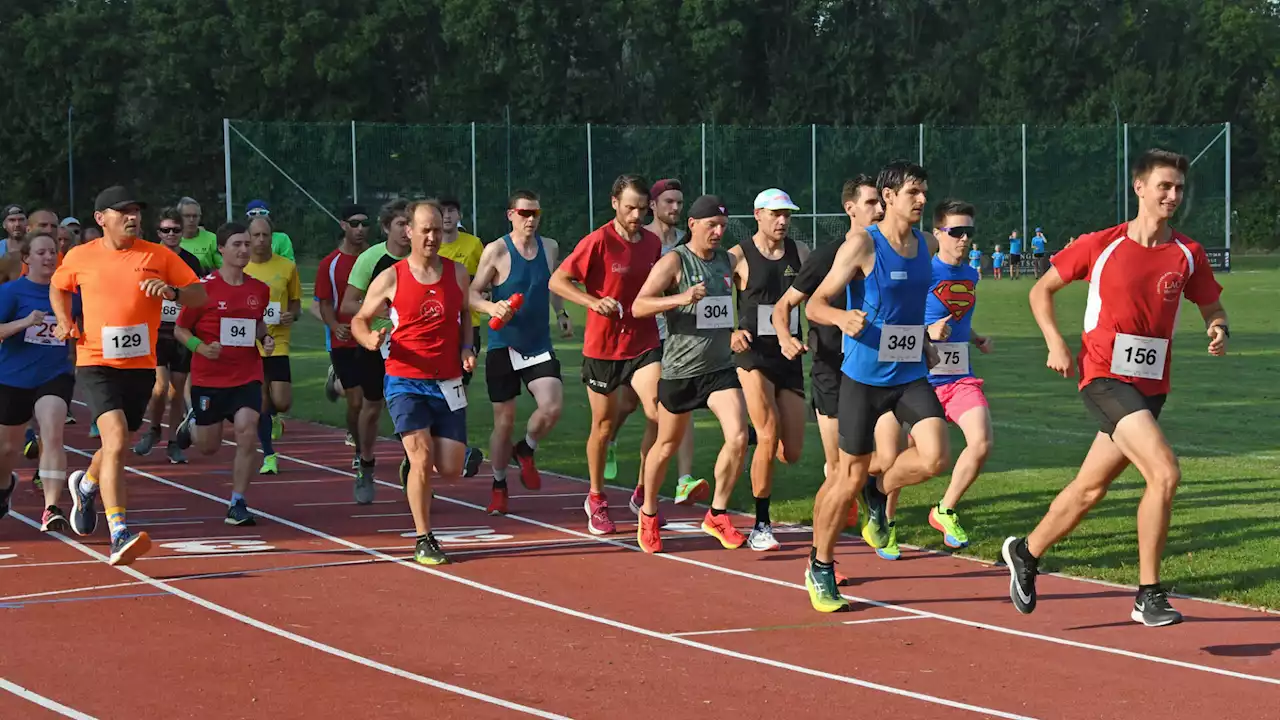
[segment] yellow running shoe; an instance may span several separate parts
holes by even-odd
[[[277,455],[273,454],[264,457],[264,461],[259,471],[259,475],[274,475],[278,474],[278,460]]]

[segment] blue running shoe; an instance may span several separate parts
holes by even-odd
[[[146,532],[133,533],[126,528],[112,538],[109,564],[113,566],[130,565],[139,557],[147,553],[151,547],[151,540]]]
[[[74,471],[68,479],[69,489],[73,504],[71,516],[71,528],[78,536],[87,536],[92,534],[96,528],[97,521],[96,502],[98,494],[97,489],[89,493],[82,492],[81,481],[85,475],[85,471]]]
[[[247,507],[245,500],[241,499],[230,505],[224,522],[228,525],[239,526],[252,526],[256,525],[256,521],[254,517]]]

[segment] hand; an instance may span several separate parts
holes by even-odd
[[[993,341],[991,337],[987,336],[976,336],[974,343],[981,353],[986,354],[990,353],[993,347]]]
[[[140,290],[148,297],[160,297],[166,299],[172,300],[175,298],[165,296],[170,293],[170,289],[167,283],[157,278],[150,278],[140,282]]]
[[[477,362],[475,353],[473,349],[468,348],[462,350],[461,355],[462,365],[464,372],[474,372]]]
[[[691,305],[696,303],[705,298],[707,293],[704,281],[699,283],[688,288],[685,292],[685,305]]]
[[[738,353],[745,352],[750,349],[750,344],[752,340],[752,334],[747,330],[741,329],[736,331],[732,334],[731,341],[731,348],[733,352]]]
[[[1046,365],[1055,372],[1065,377],[1071,377],[1075,375],[1076,369],[1070,351],[1065,342],[1062,342],[1050,348]]]
[[[54,330],[55,338],[60,341],[65,341],[70,338],[75,338],[79,337],[79,328],[74,324],[63,324],[60,320]]]
[[[493,303],[489,313],[491,318],[495,318],[501,320],[504,324],[510,321],[513,316],[515,311],[506,300]]]
[[[268,357],[273,354],[275,346],[274,338],[270,335],[265,335],[260,342],[264,350],[267,354]]]
[[[371,333],[365,340],[359,343],[366,349],[372,351],[377,351],[386,339],[388,332],[388,328],[381,328]]]
[[[218,342],[213,342],[213,343],[198,345],[197,352],[206,358],[212,360],[217,360],[220,356],[222,345]]]
[[[610,317],[614,315],[620,315],[621,307],[617,300],[610,297],[604,297],[596,300],[590,307],[591,310],[606,317]]]
[[[949,323],[950,315],[944,315],[943,317],[928,326],[927,331],[930,339],[936,342],[946,342],[950,336],[951,332],[951,327]]]
[[[856,338],[861,334],[867,325],[866,318],[866,313],[860,310],[848,310],[844,314],[838,326],[845,335]]]
[[[927,368],[931,370],[939,364],[941,360],[939,353],[937,349],[932,342],[926,342],[924,347],[925,359],[927,364]]]
[[[293,324],[296,320],[296,316],[292,313],[287,311],[281,313],[280,321],[280,325],[284,326],[288,326]]]
[[[33,310],[24,320],[27,326],[31,327],[43,324],[46,317],[46,313],[39,310]]]
[[[1220,357],[1226,355],[1226,347],[1228,339],[1227,335],[1220,325],[1213,325],[1207,330],[1207,334],[1210,339],[1208,350],[1209,354],[1215,356]]]
[[[332,328],[334,336],[341,341],[345,341],[350,340],[351,336],[350,324],[339,323],[333,328]]]
[[[573,327],[570,317],[566,314],[559,314],[557,318],[561,338],[573,338]]]
[[[785,339],[780,338],[780,349],[784,356],[789,360],[793,360],[803,354],[808,352],[809,348],[793,336],[789,336]]]

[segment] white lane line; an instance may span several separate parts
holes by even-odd
[[[377,670],[427,686],[533,716],[555,720],[569,720],[566,717],[426,677],[337,648],[266,623],[175,587],[166,582],[155,579],[128,566],[118,566],[116,569],[146,584],[176,596],[211,611],[250,626],[307,647]],[[108,557],[60,533],[48,533],[54,537],[85,554],[104,563],[108,561]],[[14,517],[35,529],[39,529],[39,524],[22,514],[11,512]],[[195,493],[218,502],[222,499],[201,492]],[[82,451],[67,448],[72,451],[83,455]],[[144,474],[131,469],[133,473]],[[399,562],[385,555],[391,561]]]
[[[44,696],[38,694],[14,683],[0,676],[0,688],[28,701],[69,718],[77,720],[97,720],[93,716],[83,713]]]
[[[710,645],[557,605],[455,575],[405,559],[397,558],[350,541],[260,510],[253,510],[258,516],[342,546],[348,547],[401,566],[477,590],[543,609],[647,637],[706,651],[715,654],[810,676],[985,715],[1013,720],[1029,720],[1029,717],[873,682]],[[226,615],[291,638],[296,637],[305,644],[316,642],[292,634],[173,588],[127,567],[120,567],[123,571],[156,586]],[[221,504],[222,499],[197,489],[126,465],[125,471]],[[82,551],[105,560],[103,556],[58,534],[54,534],[64,541],[80,547]],[[87,457],[92,454],[67,446],[68,451]],[[25,523],[34,524],[29,519],[19,516]]]
[[[295,503],[293,507],[316,507],[339,506],[350,506],[355,504],[351,501],[342,501],[340,502],[321,502]],[[373,504],[396,504],[403,503],[403,500],[375,500]]]
[[[855,625],[928,619],[923,617],[915,616],[896,616],[890,617],[845,621],[838,623],[806,625],[771,627],[753,627],[671,633],[675,637],[685,637],[732,634],[793,629],[803,629],[819,627],[832,627],[836,625]]]

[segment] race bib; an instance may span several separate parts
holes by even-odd
[[[930,372],[935,375],[966,375],[970,372],[969,359],[969,347],[967,343],[960,342],[934,343],[939,356],[939,363]]]
[[[697,317],[696,328],[700,330],[733,329],[733,319],[732,298],[728,296],[718,296],[714,297],[705,297],[694,306]]]
[[[450,410],[456,411],[467,407],[467,398],[465,388],[461,378],[437,381],[438,386],[442,392]]]
[[[49,346],[65,346],[65,342],[56,338],[54,332],[57,322],[55,315],[48,314],[42,323],[27,328],[24,335],[24,342],[31,344]]]
[[[180,313],[181,307],[175,301],[163,300],[161,311],[161,322],[166,323],[175,323]]]
[[[525,368],[537,365],[551,360],[551,354],[549,350],[532,356],[522,354],[513,348],[508,347],[511,365],[513,370],[521,370]]]
[[[771,304],[765,305],[757,305],[757,337],[764,336],[776,336],[777,332],[772,323],[772,316],[775,306]],[[799,307],[793,307],[790,314],[789,323],[789,330],[792,336],[799,334]]]
[[[1116,333],[1110,370],[1115,375],[1155,380],[1159,380],[1163,377],[1169,343],[1167,339],[1154,338],[1120,333]]]
[[[668,332],[665,313],[661,313],[656,316],[657,325],[660,341],[665,341],[668,336]]]
[[[919,362],[922,356],[923,334],[924,330],[923,326],[886,325],[882,326],[878,357],[879,362]]]
[[[126,359],[149,356],[151,352],[151,341],[149,335],[149,326],[144,323],[130,326],[103,326],[102,331],[102,351],[104,359]]]
[[[269,302],[264,312],[263,319],[265,323],[270,326],[275,326],[281,324],[281,304],[278,302]]]
[[[256,320],[252,319],[230,318],[221,318],[219,343],[225,347],[253,347],[256,342]]]
[[[379,351],[383,359],[385,360],[389,358],[390,351],[391,337],[394,331],[389,331],[385,337],[382,343],[379,347]]]

